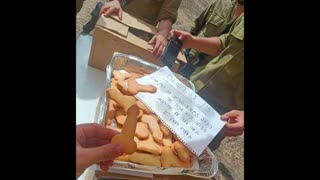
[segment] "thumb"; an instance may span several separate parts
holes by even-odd
[[[235,110],[231,110],[233,111],[230,111],[226,113],[221,116],[221,120],[227,120],[231,118],[237,117],[239,113],[239,111]]]
[[[182,40],[186,37],[182,34],[177,38],[182,41],[184,41]]]
[[[147,43],[150,45],[155,43],[156,37],[157,36],[153,36],[152,39]]]
[[[100,11],[99,14],[100,17],[105,11],[109,9],[109,7],[103,6]]]
[[[85,150],[86,156],[88,161],[91,165],[99,162],[108,160],[112,160],[119,156],[123,154],[123,146],[119,144],[107,144],[105,145],[93,148],[88,148]]]
[[[173,36],[174,33],[175,35],[176,31],[177,30],[173,29],[169,32],[169,36],[168,34],[169,37]]]

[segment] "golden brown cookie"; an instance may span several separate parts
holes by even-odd
[[[172,145],[172,136],[170,135],[168,136],[163,136],[162,142],[163,146],[166,146],[171,147]]]
[[[135,131],[137,122],[137,117],[139,113],[139,109],[137,105],[135,104],[128,109],[127,116],[127,118],[122,128],[122,130],[121,134],[116,134],[118,135],[113,136],[111,143],[118,143],[122,145],[124,150],[124,153],[127,154],[131,154],[135,152],[137,148],[137,145],[135,141],[134,140]]]
[[[136,129],[135,134],[139,139],[144,139],[148,138],[149,134],[150,134],[148,129],[148,125],[147,124],[142,122],[138,122],[137,125]]]
[[[123,125],[125,122],[127,116],[125,114],[124,110],[121,108],[117,110],[115,114],[115,118],[117,122],[121,125]]]
[[[175,141],[173,144],[173,149],[181,160],[185,162],[187,162],[191,161],[192,157],[193,157],[193,153],[184,145],[179,141]]]
[[[144,85],[138,84],[136,80],[134,79],[128,79],[128,89],[127,89],[130,94],[135,95],[139,92],[145,92],[154,93],[158,90],[157,89],[155,86],[151,85]]]
[[[160,161],[160,157],[157,155],[142,153],[134,152],[136,153],[131,154],[129,157],[129,161],[140,164],[154,166],[160,167],[161,165]]]
[[[108,88],[107,91],[107,96],[111,99],[115,101],[124,111],[125,111],[126,115],[129,108],[130,107],[136,102],[135,98],[131,96],[127,96],[122,94],[117,90],[116,89]]]
[[[105,117],[105,123],[108,127],[111,124],[112,120],[113,119],[115,115],[115,111],[116,103],[111,99],[109,99],[108,102],[107,109]]]
[[[125,80],[125,79],[130,77],[132,75],[129,73],[123,73],[117,70],[114,70],[112,73],[113,77],[118,81],[119,80]]]
[[[129,161],[129,156],[131,155],[121,155],[123,156],[119,156],[114,159],[116,160],[125,161]]]
[[[162,143],[163,134],[158,123],[158,121],[159,121],[157,117],[153,115],[143,115],[141,119],[142,122],[147,123],[150,130],[155,141],[159,142],[157,143]]]
[[[136,103],[141,110],[142,110],[144,114],[152,114],[152,112],[143,104],[145,103],[143,103],[139,100],[137,101],[136,102]]]
[[[117,80],[114,78],[112,78],[111,81],[110,88],[117,89],[116,83],[117,85]]]
[[[192,166],[192,162],[186,162],[182,161],[179,157],[175,155],[170,147],[166,146],[164,146],[161,151],[162,151],[161,158],[160,156],[161,166],[164,167],[178,167],[191,168]]]
[[[124,79],[127,80],[133,80],[134,78],[134,80],[138,78],[142,77],[142,75],[137,73],[130,73],[130,76]]]
[[[157,155],[161,154],[161,146],[156,143],[153,138],[151,134],[149,132],[149,135],[147,139],[145,140],[140,140],[139,138],[135,137],[134,138],[134,139],[137,144],[137,149],[141,151],[147,152]]]
[[[169,128],[168,128],[161,122],[158,124],[160,125],[160,129],[162,132],[164,136],[171,136],[171,132],[170,132]]]

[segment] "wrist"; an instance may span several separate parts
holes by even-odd
[[[195,49],[196,47],[195,48],[195,43],[199,37],[191,35],[190,35],[187,41],[189,46],[188,48]]]
[[[156,34],[161,35],[164,37],[167,37],[170,31],[164,30],[159,30],[161,31],[157,31],[159,32]]]

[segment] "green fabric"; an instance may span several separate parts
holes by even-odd
[[[228,24],[232,23],[232,15],[236,2],[235,0],[213,0],[210,4],[195,20],[191,29],[191,32],[195,33],[197,36],[202,37],[215,37],[220,35],[226,27]],[[205,55],[199,64],[198,63],[199,66],[207,64],[214,56],[209,55]],[[197,51],[192,49],[189,53],[190,60],[197,56],[200,52]]]
[[[207,64],[203,66],[197,68],[191,75],[190,79],[195,85],[197,93],[205,99],[208,103],[216,108],[222,113],[229,110],[234,109],[238,109],[240,110],[244,108],[243,101],[243,86],[244,66],[243,68],[244,60],[244,14],[242,13],[235,21],[231,27],[229,32],[220,36],[219,37],[224,49],[222,51],[218,56],[214,58]]]
[[[180,5],[181,1],[182,0],[133,0],[126,4],[123,8],[123,10],[128,13],[136,17],[141,19],[146,22],[155,26],[157,25],[158,21],[162,20],[163,19],[171,19],[173,23],[176,21],[178,13],[178,9]]]

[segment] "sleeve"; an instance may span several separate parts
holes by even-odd
[[[161,8],[157,20],[158,18],[158,22],[159,21],[163,19],[171,19],[173,24],[174,22],[175,24],[177,17],[178,13],[178,9],[181,3],[181,0],[164,0],[164,1]]]
[[[222,49],[224,49],[225,48],[227,43],[226,43],[228,39],[228,36],[231,34],[229,33],[225,34],[223,34],[218,37],[222,45]]]
[[[216,4],[216,0],[213,0],[208,7],[201,12],[201,13],[194,21],[190,31],[192,33],[190,34],[196,35],[198,34],[200,30],[204,25],[206,23],[206,19],[208,19],[208,15],[210,15],[212,10],[213,10]]]
[[[235,21],[230,29],[227,33],[223,34],[218,37],[220,40],[223,49],[228,46],[228,45],[230,41],[230,36],[232,36],[237,39],[242,40],[244,40],[244,15],[241,15],[238,20]]]

